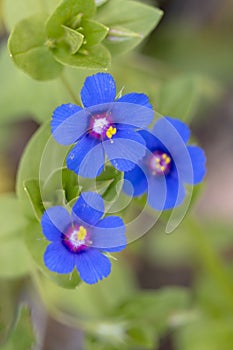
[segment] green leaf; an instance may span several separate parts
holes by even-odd
[[[160,9],[146,5],[140,2],[129,1],[125,0],[116,0],[107,2],[107,3],[99,8],[96,15],[95,19],[109,28],[109,35],[104,42],[104,45],[109,49],[112,54],[119,54],[131,50],[141,42],[155,27],[159,22],[163,13]],[[125,28],[125,31],[133,32],[134,36],[129,37],[128,40],[122,41],[120,35],[114,35],[114,31],[120,30],[117,28]]]
[[[107,187],[102,194],[104,200],[110,204],[112,202],[114,203],[118,197],[121,191],[123,185],[123,181],[124,173],[117,170],[114,167],[110,166],[106,166],[104,170],[100,176],[96,178],[97,184],[99,184],[103,181],[109,181],[109,183]]]
[[[60,1],[61,0],[48,0],[44,1],[38,0],[4,0],[3,2],[3,6],[4,22],[9,32],[10,32],[17,23],[23,19],[31,16],[37,13],[44,12],[49,14],[53,11]]]
[[[53,54],[56,60],[62,64],[67,65],[78,68],[93,69],[107,70],[110,64],[111,58],[109,51],[104,47],[100,45],[93,46],[86,49],[82,48],[79,52],[74,55],[70,55],[69,49],[66,45],[61,43],[57,48],[53,50]]]
[[[75,199],[79,196],[80,192],[80,186],[78,182],[78,176],[74,172],[69,170],[65,167],[58,169],[51,173],[47,180],[43,185],[42,190],[41,188],[43,198],[45,203],[50,203],[50,205],[64,205]]]
[[[35,213],[31,203],[31,199],[28,195],[27,191],[25,191],[25,184],[29,184],[33,187],[33,191],[35,195],[36,202],[40,203],[47,200],[42,190],[44,185],[55,170],[62,168],[68,149],[69,148],[58,144],[53,138],[50,131],[50,126],[48,122],[35,133],[26,148],[22,157],[17,178],[17,194],[18,194],[22,209],[26,216],[31,219],[35,219]],[[38,179],[39,183],[36,185],[30,181]],[[41,194],[41,200],[39,194],[39,190]],[[42,208],[39,203],[39,208],[42,209]]]
[[[8,46],[13,60],[17,66],[34,79],[39,80],[47,80],[55,78],[60,74],[63,68],[54,58],[48,46],[44,45],[47,41],[45,30],[45,23],[47,15],[43,14],[39,14],[23,20],[16,25],[9,38]]]
[[[28,115],[40,122],[45,121],[50,119],[53,110],[59,105],[63,103],[69,103],[73,100],[63,83],[62,79],[48,81],[40,82],[32,79],[16,67],[12,62],[7,51],[6,47],[1,47],[0,52],[1,80],[3,87],[0,96],[0,104],[1,108],[0,123],[6,123],[18,119],[23,119],[27,115]],[[84,70],[80,71],[76,69],[66,68],[62,75],[64,79],[70,83],[72,89],[78,93],[81,88],[86,73]],[[12,103],[12,98],[14,99],[14,103]]]
[[[79,50],[83,43],[84,37],[84,35],[83,35],[76,30],[70,28],[66,26],[63,26],[64,30],[65,30],[66,40],[70,47],[72,55],[73,54],[75,54]]]
[[[102,41],[106,36],[108,32],[109,29],[105,26],[102,24],[92,20],[86,19],[88,20],[83,20],[82,23],[83,32],[85,36],[85,47],[87,48],[98,44],[102,42]]]
[[[193,115],[195,114],[199,100],[200,95],[201,81],[197,75],[184,75],[186,76],[181,76],[171,79],[160,87],[157,107],[162,115],[171,115],[180,119],[186,122],[190,121]]]
[[[21,306],[19,312],[18,311],[18,316],[16,321],[14,327],[9,335],[9,337],[6,342],[6,343],[1,346],[1,350],[14,350],[12,349],[22,350],[31,349],[34,344],[35,346],[36,340],[36,339],[32,323],[30,310],[25,306]]]
[[[23,237],[27,223],[22,213],[20,204],[17,198],[12,194],[5,194],[0,197],[0,219],[1,223],[0,238],[0,278],[11,278],[20,277],[25,275],[29,273],[31,268],[31,263],[29,255],[27,250],[24,244]]]
[[[38,179],[29,179],[31,180],[26,180],[24,183],[24,189],[28,196],[28,198],[30,202],[34,212],[34,214],[37,220],[40,221],[40,219],[45,209],[43,203],[41,195],[40,184]]]
[[[50,16],[47,22],[46,29],[49,38],[56,39],[63,37],[64,33],[64,30],[63,25],[73,28],[71,29],[76,29],[78,23],[80,23],[81,18],[88,18],[93,16],[95,12],[95,4],[94,0],[63,0],[61,4],[57,7],[53,14]]]

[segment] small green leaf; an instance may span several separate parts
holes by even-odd
[[[107,70],[110,64],[111,58],[109,51],[105,47],[98,45],[86,49],[82,48],[79,52],[74,55],[71,55],[67,46],[61,43],[57,48],[53,50],[53,54],[56,60],[62,64],[67,65],[78,68],[93,69]]]
[[[85,47],[90,47],[98,44],[102,42],[102,41],[106,36],[108,32],[108,28],[102,24],[92,20],[87,19],[82,21],[83,32],[85,36]]]
[[[10,36],[8,44],[9,50],[13,60],[17,66],[36,80],[47,80],[55,78],[60,74],[63,68],[54,58],[48,46],[44,45],[47,41],[45,30],[45,23],[47,15],[43,14],[39,14],[23,20],[16,25]]]
[[[44,196],[43,187],[48,180],[52,173],[58,169],[62,168],[65,160],[68,149],[67,147],[60,145],[53,139],[50,129],[50,124],[46,123],[34,134],[27,146],[21,159],[17,180],[17,191],[22,209],[26,216],[35,221],[35,212],[31,203],[32,199],[36,201],[36,213],[40,213],[42,209],[41,203],[43,203],[48,199]],[[28,196],[28,194],[25,190],[25,185],[30,185],[30,192],[34,196]],[[38,184],[36,184],[31,180],[38,180]],[[62,189],[60,185],[58,189]]]
[[[39,221],[45,209],[44,208],[41,195],[40,184],[38,179],[29,179],[31,180],[26,180],[24,183],[24,189],[28,196],[30,202],[32,206],[35,216],[37,219]]]
[[[63,0],[61,4],[58,6],[54,12],[49,18],[47,22],[46,29],[49,38],[56,39],[63,37],[64,33],[64,30],[63,25],[73,28],[71,29],[76,29],[77,25],[82,17],[88,18],[93,16],[95,12],[95,4],[94,0]],[[80,13],[82,16],[80,18]]]
[[[63,26],[64,30],[65,30],[66,40],[70,47],[72,55],[73,54],[75,54],[79,50],[83,43],[84,37],[85,36],[81,34],[76,30],[72,29],[66,26]]]
[[[156,27],[160,20],[163,13],[160,9],[146,5],[140,2],[122,0],[108,1],[104,6],[99,7],[95,19],[109,28],[109,34],[103,44],[109,49],[112,54],[121,54],[132,49],[136,46]],[[118,28],[124,28],[125,33],[127,29],[129,36],[129,32],[134,33],[128,40],[115,40],[120,37],[113,35],[110,33]]]
[[[72,171],[69,170],[65,167],[61,167],[63,168],[57,169],[51,173],[47,180],[43,185],[41,189],[44,202],[48,202],[52,205],[64,205],[68,202],[72,201],[75,198],[77,198],[80,192],[80,186],[78,182],[78,178],[76,174]]]
[[[108,186],[102,194],[103,197],[105,201],[110,203],[116,201],[116,200],[120,193],[122,188],[123,184],[122,180],[124,176],[124,173],[117,170],[113,167],[111,166],[107,166],[99,177],[97,177],[97,184],[101,183],[102,181],[106,181],[111,179]],[[119,186],[120,183],[120,188]]]
[[[27,306],[21,306],[19,311],[18,316],[13,329],[12,330],[6,342],[1,347],[2,350],[11,350],[15,349],[20,350],[32,349],[32,346],[36,344],[36,339],[32,323],[30,311]]]

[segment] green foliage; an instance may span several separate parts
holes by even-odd
[[[120,0],[110,0],[98,9],[96,16],[97,20],[109,27],[109,34],[104,43],[112,54],[121,54],[132,49],[140,43],[152,30],[159,22],[162,16],[163,12],[157,8],[152,7],[139,2]]]
[[[61,44],[59,47],[53,50],[53,54],[57,61],[63,64],[63,65],[67,65],[72,67],[76,67],[90,69],[98,69],[100,70],[107,69],[110,63],[110,54],[104,46],[100,45],[95,46],[87,49],[82,49],[82,52],[78,51],[75,55],[71,55],[69,50],[65,44]]]
[[[61,72],[63,67],[59,63],[55,61],[50,50],[45,44],[47,39],[45,29],[45,22],[47,18],[47,14],[38,14],[23,20],[18,23],[13,30],[9,39],[9,49],[12,57],[17,66],[36,80],[46,80],[56,78]]]
[[[29,273],[31,268],[31,263],[29,255],[22,239],[26,226],[26,221],[23,216],[19,203],[15,195],[11,194],[6,194],[0,196],[0,219],[1,223],[0,238],[0,278],[14,278],[23,276]]]
[[[176,338],[176,349],[179,350],[220,350],[218,349],[231,350],[233,347],[233,335],[232,331],[233,323],[233,319],[213,319],[203,318],[203,319],[191,324],[189,324],[182,328],[182,330],[178,332],[178,336]]]
[[[31,318],[30,310],[25,306],[21,306],[19,310],[17,319],[15,322],[14,328],[12,330],[5,344],[4,343],[1,347],[2,350],[14,350],[12,349],[22,350],[31,349],[33,345],[35,345],[36,340]]]
[[[49,38],[54,39],[58,39],[64,36],[64,32],[63,25],[68,26],[74,29],[81,25],[83,17],[88,18],[93,17],[95,10],[95,4],[94,0],[63,0],[60,4],[48,19],[46,28],[47,32]]]
[[[54,195],[49,187],[48,182],[52,172],[62,168],[67,151],[67,147],[62,147],[55,142],[50,133],[49,124],[46,124],[37,132],[29,143],[22,158],[18,174],[17,185],[17,191],[19,198],[20,205],[24,214],[28,219],[27,226],[24,233],[25,241],[29,251],[36,262],[47,276],[66,288],[75,288],[79,282],[79,277],[75,271],[72,276],[64,275],[59,275],[49,272],[44,265],[43,260],[43,255],[48,243],[44,238],[38,221],[43,211],[43,205],[51,206],[54,199]],[[60,180],[59,187],[55,190],[60,190],[62,187],[62,169],[60,172]],[[44,192],[44,184],[47,184],[48,194]],[[61,198],[57,197],[58,201]]]
[[[89,69],[95,69],[104,70],[108,69],[111,59],[111,54],[129,51],[140,43],[158,23],[162,15],[162,11],[140,3],[131,1],[111,0],[107,2],[101,2],[101,6],[96,9],[96,5],[94,0],[63,0],[49,16],[48,14],[54,6],[49,6],[48,10],[43,6],[35,15],[35,9],[31,10],[31,2],[27,11],[31,16],[26,18],[22,15],[12,17],[21,19],[15,26],[11,33],[9,40],[9,49],[12,57],[17,66],[33,78],[39,80],[47,80],[56,78],[61,72],[64,65]],[[8,0],[7,7],[9,14],[14,11],[12,7],[12,3]],[[104,46],[99,44],[104,42]]]

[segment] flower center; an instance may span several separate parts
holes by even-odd
[[[151,171],[152,175],[164,175],[168,174],[171,168],[171,158],[167,153],[160,151],[155,151],[150,157],[148,163],[149,167]]]
[[[95,138],[100,139],[104,139],[109,138],[107,139],[112,139],[112,136],[116,134],[117,130],[113,123],[112,123],[110,118],[108,114],[107,113],[103,113],[101,114],[97,114],[92,117],[90,123],[90,135]]]
[[[74,253],[78,252],[85,249],[90,242],[88,239],[88,235],[87,231],[84,226],[75,224],[72,224],[68,229],[63,236],[63,240],[62,241],[66,248],[70,251]]]

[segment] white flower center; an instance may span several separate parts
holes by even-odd
[[[94,132],[101,135],[102,134],[104,129],[108,127],[109,123],[109,121],[105,118],[107,117],[102,117],[104,118],[98,118],[97,120],[97,117],[94,121],[92,129]]]

